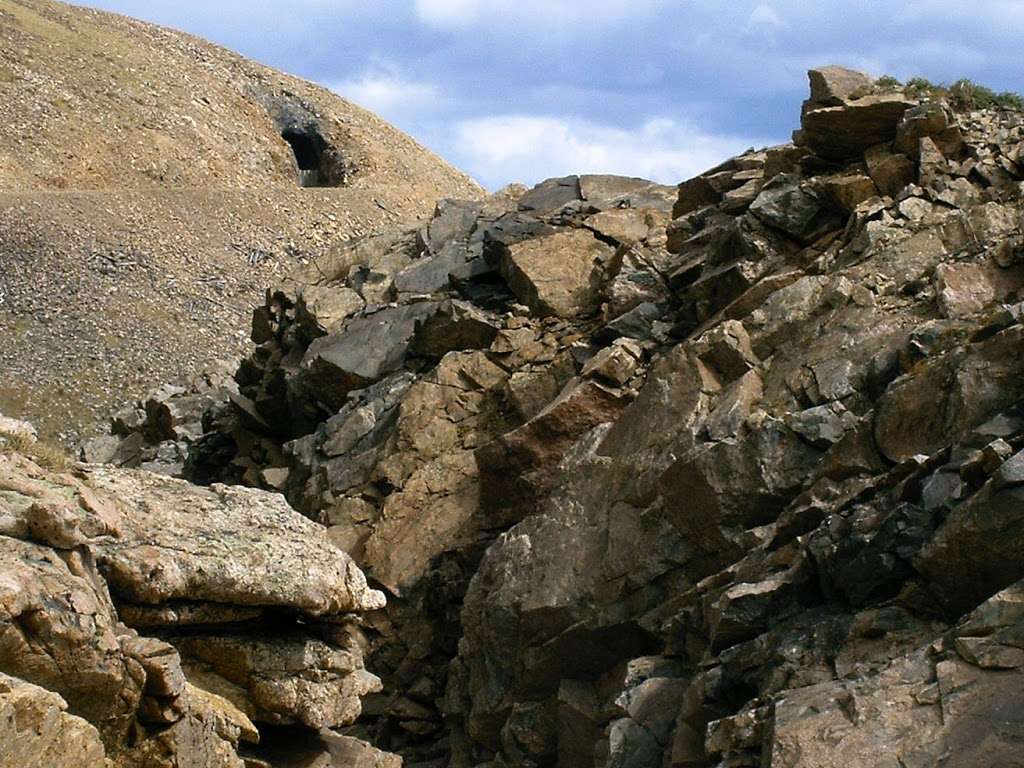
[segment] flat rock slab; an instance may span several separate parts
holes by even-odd
[[[349,556],[330,543],[323,528],[295,512],[280,495],[237,487],[213,486],[207,489],[141,471],[126,472],[106,467],[92,467],[87,478],[96,489],[119,499],[125,516],[122,535],[96,538],[91,543],[100,568],[117,597],[130,603],[156,605],[171,600],[195,600],[239,605],[288,607],[315,616],[379,609],[384,606],[384,594],[368,588],[365,577]]]
[[[886,94],[849,101],[842,105],[809,110],[803,115],[801,142],[821,157],[838,160],[855,158],[871,146],[893,140],[896,136],[898,124],[907,110],[915,104],[899,94]]]

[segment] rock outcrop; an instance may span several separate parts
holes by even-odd
[[[256,350],[235,373],[237,389],[207,408],[182,471],[230,508],[228,483],[280,491],[391,597],[359,602],[367,665],[384,683],[343,737],[365,739],[418,765],[781,768],[851,765],[1019,765],[1024,705],[1024,308],[1024,131],[1020,113],[1003,110],[955,111],[938,96],[894,93],[861,74],[829,67],[811,72],[811,94],[794,144],[746,152],[671,190],[635,179],[575,175],[479,201],[439,203],[429,224],[338,247],[314,272],[273,288],[252,319]],[[179,647],[186,676],[255,719],[301,723],[308,731],[326,722],[314,686],[294,670],[289,643],[271,667],[255,668],[264,641],[221,634],[205,629],[156,633]],[[175,628],[211,609],[209,595],[179,606],[180,591],[155,594],[156,612],[135,592],[114,589],[128,616]],[[346,670],[346,661],[306,644],[319,669]],[[96,546],[96,567],[112,569],[119,549]],[[292,610],[322,623],[322,611],[292,596]],[[91,719],[102,732],[122,723],[116,710]],[[299,689],[311,692],[306,709],[287,705]],[[223,598],[238,612],[254,607],[229,591]]]
[[[260,764],[260,725],[317,730],[351,724],[360,714],[360,697],[380,688],[379,680],[363,669],[362,639],[355,616],[384,607],[384,594],[369,588],[354,562],[331,543],[320,527],[291,510],[280,496],[249,489],[218,487],[203,489],[160,475],[93,465],[46,468],[9,445],[0,446],[0,732],[0,764],[10,765],[240,768]]]

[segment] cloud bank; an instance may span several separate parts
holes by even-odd
[[[1019,32],[1024,26],[1024,1],[982,0],[968,4],[946,0],[859,0],[855,3],[834,0],[685,0],[590,0],[381,0],[375,4],[350,0],[243,0],[156,2],[149,0],[92,0],[91,4],[185,29],[276,67],[325,84],[380,114],[493,188],[515,179],[530,180],[578,169],[569,163],[673,181],[746,145],[786,141],[797,121],[808,68],[833,62],[903,78],[919,75],[946,82],[965,76],[1000,90],[1024,90],[1024,76],[1018,62]]]

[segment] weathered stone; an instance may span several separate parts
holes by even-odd
[[[188,677],[207,690],[222,696],[253,720],[277,724],[300,723],[315,729],[352,724],[360,714],[360,697],[380,690],[380,681],[362,668],[362,658],[356,649],[338,647],[299,633],[251,638],[238,636],[180,635],[171,638],[180,652]]]
[[[750,211],[765,223],[777,228],[801,242],[811,242],[829,230],[840,226],[830,210],[809,187],[802,185],[799,179],[793,176],[779,175],[767,184],[750,206]]]
[[[861,203],[878,195],[878,190],[871,178],[862,174],[857,173],[831,177],[827,177],[823,182],[824,191],[838,208],[847,213],[852,213]]]
[[[925,139],[933,147],[942,146],[940,153],[952,157],[958,154],[962,146],[960,130],[953,122],[946,104],[940,101],[928,101],[907,110],[898,128],[894,147],[897,151],[915,158],[921,149],[925,147]]]
[[[535,239],[511,246],[502,262],[501,271],[516,296],[536,314],[542,316],[574,317],[588,314],[597,310],[600,268],[612,255],[612,248],[585,231],[573,230]]]
[[[625,208],[603,211],[585,219],[585,225],[601,236],[628,245],[639,243],[663,233],[668,220],[665,215],[650,209]]]
[[[917,177],[917,169],[913,161],[905,155],[893,152],[887,145],[879,144],[870,148],[865,153],[865,159],[870,177],[881,194],[894,197],[909,184],[915,181]]]
[[[813,107],[804,112],[801,122],[802,127],[798,142],[822,157],[831,160],[843,160],[855,158],[870,147],[893,140],[896,136],[898,126],[904,114],[914,104],[899,94],[868,95],[855,100],[846,100],[839,106]]]
[[[156,604],[176,599],[203,600],[246,606],[287,606],[315,616],[381,608],[384,595],[368,588],[358,567],[325,539],[321,529],[292,510],[280,496],[242,488],[199,489],[185,483],[138,472],[130,473],[97,467],[89,472],[89,483],[130,510],[121,536],[98,539],[93,544],[99,566],[118,598],[136,604]]]
[[[254,515],[222,518],[223,485],[204,525],[168,525],[132,499],[102,524],[49,494],[0,515],[0,535],[15,534],[64,559],[90,547],[106,573],[117,541],[139,550],[127,588],[111,577],[122,620],[187,645],[185,672],[268,725],[261,750],[245,753],[253,766],[363,760],[363,744],[341,758],[311,733],[311,726],[353,718],[364,649],[384,686],[352,733],[375,736],[416,764],[689,766],[856,765],[890,759],[911,766],[1012,762],[1023,648],[1012,583],[1024,577],[1017,495],[1024,486],[1020,311],[1018,301],[1020,130],[1009,111],[957,112],[884,94],[866,76],[828,69],[815,75],[801,146],[745,152],[686,183],[674,195],[679,218],[666,225],[666,188],[620,177],[588,176],[548,181],[520,199],[520,191],[477,204],[441,204],[428,224],[351,246],[320,281],[326,301],[341,285],[371,304],[324,326],[289,288],[258,314],[258,347],[240,369],[237,405],[207,412],[209,479],[276,488],[303,514],[330,527],[325,535],[283,525],[263,497],[246,500]],[[136,704],[117,722],[168,733],[181,745],[198,726],[169,655],[117,636],[120,652],[140,668]],[[364,639],[345,610],[324,607],[311,592],[335,593],[335,575],[309,572],[327,552],[326,535],[396,598],[364,617]],[[411,330],[360,336],[341,361],[385,360],[367,375],[299,367],[306,355],[344,343],[351,329],[416,311]],[[152,507],[201,507],[160,485],[144,492]],[[303,541],[301,553],[281,543],[265,548],[235,530],[261,527],[261,536]],[[956,299],[971,300],[979,280],[996,287],[958,315]],[[183,567],[189,587],[156,594]],[[132,460],[154,462],[153,445],[135,445]],[[204,560],[212,545],[239,573]]]
[[[638,346],[630,342],[620,340],[601,350],[585,365],[581,373],[583,377],[592,376],[597,377],[614,386],[622,386],[636,373],[642,353]]]
[[[714,408],[707,418],[705,425],[710,439],[717,441],[735,436],[754,412],[755,408],[763,398],[763,381],[756,371],[751,370],[741,376],[727,387]]]
[[[734,320],[728,320],[701,336],[696,342],[697,353],[701,360],[721,374],[725,382],[731,381],[757,366],[760,362],[752,350],[749,337],[742,323]]]
[[[865,73],[834,65],[809,70],[808,75],[810,86],[810,102],[816,105],[825,106],[840,106],[847,100],[866,90],[874,83],[873,79]]]
[[[548,489],[556,475],[557,463],[563,452],[586,432],[599,424],[614,420],[626,403],[624,395],[592,380],[585,380],[570,385],[547,407],[523,426],[504,435],[476,451],[477,464],[481,469],[481,495],[492,500],[499,519],[508,514],[520,515]]]
[[[672,218],[677,219],[687,214],[709,205],[716,205],[722,200],[722,194],[714,188],[708,180],[701,175],[679,185],[678,199],[672,211]]]
[[[316,389],[323,400],[336,409],[341,407],[348,392],[365,387],[399,368],[413,342],[418,325],[437,310],[430,302],[384,309],[374,314],[351,320],[342,331],[318,339],[310,345],[302,361],[302,367],[309,386]]]
[[[974,315],[997,301],[1003,301],[1016,295],[1024,285],[1024,269],[1001,269],[992,263],[941,264],[935,271],[935,291],[940,310],[945,317],[954,318]]]
[[[354,315],[364,307],[365,302],[361,295],[347,286],[330,286],[308,285],[302,287],[297,294],[298,311],[306,313],[310,319],[322,333],[329,334],[339,329],[346,320]]]
[[[925,137],[920,140],[918,151],[918,183],[924,188],[941,191],[945,184],[945,177],[949,170],[947,161],[933,140],[929,137]]]
[[[146,673],[120,648],[118,623],[112,605],[87,561],[71,556],[68,564],[50,548],[0,536],[0,570],[4,577],[0,600],[0,672],[19,675],[28,681],[61,695],[73,713],[89,721],[99,729],[108,743],[117,743],[129,728],[141,698]]]
[[[542,213],[554,211],[571,202],[581,199],[580,180],[578,176],[569,176],[564,178],[550,179],[540,184],[518,199],[518,210]]]
[[[97,730],[85,720],[67,713],[68,706],[60,696],[45,689],[0,673],[0,764],[7,766],[46,766],[50,768],[78,768],[86,766],[101,768],[112,768]]]
[[[794,414],[786,419],[787,426],[814,446],[824,450],[839,442],[849,430],[853,429],[858,423],[856,416],[849,412],[841,403],[833,402],[826,405],[819,406]]]

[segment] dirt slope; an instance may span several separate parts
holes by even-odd
[[[45,433],[70,437],[151,383],[195,371],[217,358],[236,356],[243,350],[249,311],[266,285],[336,242],[427,215],[439,197],[479,198],[483,191],[471,180],[379,118],[320,87],[270,69],[194,37],[118,16],[43,0],[0,0],[0,410],[34,419]]]

